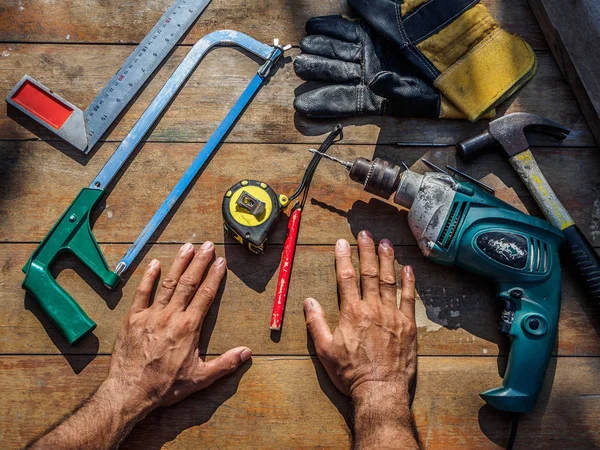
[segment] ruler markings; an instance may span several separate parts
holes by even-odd
[[[88,149],[92,148],[135,95],[140,88],[147,80],[206,7],[211,0],[176,0],[140,43],[120,68],[84,112],[88,137]]]

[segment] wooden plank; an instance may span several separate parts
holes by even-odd
[[[92,43],[138,43],[169,6],[173,0],[146,0],[142,2],[121,2],[114,0],[106,0],[101,3],[91,3],[83,1],[55,2],[11,0],[0,5],[0,41],[8,43],[15,42]],[[293,1],[269,0],[258,2],[247,2],[243,0],[213,0],[185,39],[185,44],[192,44],[208,33],[217,29],[235,29],[249,34],[257,39],[267,42],[277,36],[282,42],[297,44],[304,35],[304,24],[310,17],[347,12],[346,2],[331,0],[298,3]],[[548,49],[545,41],[525,0],[513,0],[509,9],[503,7],[503,2],[496,0],[482,0],[496,20],[511,32],[520,34],[536,49]]]
[[[544,34],[561,71],[571,87],[585,117],[598,143],[600,143],[600,81],[597,76],[600,66],[597,50],[600,45],[600,4],[595,0],[580,0],[567,5],[563,2],[558,0],[529,0],[532,9]]]
[[[82,188],[88,185],[117,146],[113,143],[103,145],[85,166],[81,166],[82,156],[73,151],[76,161],[43,142],[0,142],[0,242],[40,242]],[[214,241],[220,243],[233,241],[223,236],[221,206],[222,196],[234,184],[244,178],[257,179],[268,182],[277,192],[291,195],[311,157],[306,145],[224,144],[188,193],[167,225],[152,241],[171,243]],[[342,168],[325,160],[316,172],[300,230],[299,243],[304,244],[333,244],[339,238],[353,239],[361,229],[369,228],[377,239],[387,237],[399,245],[414,245],[415,241],[405,222],[405,214],[396,207],[372,197],[363,191],[360,185],[351,182]],[[107,197],[103,208],[98,208],[93,232],[101,243],[128,243],[134,240],[200,149],[200,144],[149,143],[144,146]],[[575,183],[574,180],[593,180],[600,165],[600,155],[595,148],[535,148],[534,154],[541,168],[562,201],[591,242],[600,246],[600,186],[596,183]],[[384,158],[400,164],[403,159],[416,170],[425,172],[426,168],[418,159],[425,157],[441,165],[449,164],[457,166],[478,178],[495,179],[513,189],[528,211],[537,215],[541,214],[532,197],[509,164],[499,155],[485,155],[469,165],[457,161],[453,147],[437,148],[383,146],[379,145],[358,146],[341,143],[329,151],[348,160],[359,156]],[[270,242],[283,244],[286,231],[285,217],[277,226]],[[498,197],[514,203],[511,191],[500,190]]]
[[[252,362],[237,373],[218,382],[209,390],[196,394],[171,408],[157,410],[136,426],[120,448],[127,449],[146,448],[151,449],[232,448],[319,448],[348,449],[351,405],[334,387],[318,362],[311,358],[254,357]],[[510,416],[485,406],[477,393],[500,384],[496,358],[485,357],[465,358],[420,357],[416,394],[413,409],[421,441],[427,449],[475,448],[480,449],[504,448],[510,431]],[[77,376],[60,357],[0,357],[0,438],[5,449],[18,449],[73,408],[96,388],[107,372],[109,357],[99,356]],[[600,446],[600,435],[597,425],[600,415],[598,388],[600,381],[600,360],[596,358],[559,358],[551,361],[549,374],[536,409],[521,418],[515,447],[533,449],[594,448]]]
[[[234,49],[218,49],[207,56],[167,111],[149,137],[151,141],[205,142],[220,122],[257,69],[257,63]],[[83,107],[89,104],[106,82],[107,74],[114,73],[132,49],[127,46],[29,44],[17,44],[0,66],[0,91],[8,92],[26,72],[76,105]],[[296,115],[292,107],[295,89],[306,89],[294,72],[290,60],[300,52],[294,48],[285,60],[285,64],[261,90],[228,137],[228,142],[308,143],[317,144],[335,125],[338,120],[312,120]],[[525,111],[549,117],[573,129],[572,137],[562,145],[576,146],[596,144],[569,89],[550,54],[542,51],[539,55],[539,71],[532,81],[498,109],[498,115],[510,112]],[[342,120],[343,125],[358,125],[347,129],[345,135],[347,143],[363,143],[394,144],[400,141],[453,144],[484,129],[486,125],[485,120],[474,124],[464,121],[445,120],[401,119],[386,117],[367,117]],[[189,47],[179,47],[107,137],[108,140],[122,140],[126,135],[187,51]],[[9,111],[21,124],[6,115],[6,104],[2,102],[0,108],[0,140],[35,139],[37,135],[44,140],[57,141],[56,137],[18,112]],[[533,137],[531,144],[557,145],[552,139]]]
[[[227,257],[229,270],[223,290],[210,312],[200,340],[201,353],[221,353],[237,345],[247,345],[257,354],[304,355],[316,353],[307,339],[302,304],[306,297],[312,296],[321,302],[332,327],[338,320],[338,305],[333,257],[333,246],[299,246],[296,256],[281,339],[271,336],[268,327],[282,246],[275,246],[261,258],[254,256],[238,245],[218,245],[217,254]],[[98,324],[94,334],[73,347],[68,346],[34,301],[21,288],[23,275],[20,269],[34,249],[33,244],[1,244],[0,249],[0,300],[3,310],[0,320],[0,354],[63,354],[71,361],[70,354],[91,354],[110,352],[146,263],[152,258],[158,258],[166,269],[174,258],[178,245],[154,245],[144,257],[144,262],[125,278],[125,282],[113,291],[108,291],[94,275],[72,259],[61,259],[54,270],[60,283]],[[396,247],[397,263],[413,265],[417,278],[417,313],[419,355],[491,355],[508,353],[508,339],[497,330],[501,304],[495,298],[495,289],[489,282],[458,270],[440,266],[426,260],[416,247]],[[597,311],[589,306],[585,296],[571,276],[565,276],[559,333],[555,355],[600,356],[600,338],[595,330],[600,324]],[[101,245],[109,262],[114,265],[127,249],[127,245]]]

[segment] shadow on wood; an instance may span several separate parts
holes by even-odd
[[[24,298],[24,308],[33,313],[43,327],[57,349],[62,355],[68,363],[75,374],[81,373],[97,356],[99,347],[99,339],[92,333],[83,338],[73,346],[69,345],[57,328],[44,313],[38,303],[29,293],[25,293]],[[75,351],[75,354],[70,353]]]
[[[274,274],[277,270],[281,259],[282,245],[267,245],[263,255],[257,255],[251,252],[237,243],[233,243],[233,239],[225,235],[224,239],[227,242],[224,247],[227,263],[227,267],[247,286],[258,293],[265,292],[267,286]],[[285,216],[282,221],[286,221]]]
[[[252,359],[234,372],[218,380],[207,389],[191,395],[187,398],[173,406],[166,408],[160,408],[154,411],[136,426],[120,447],[124,449],[138,449],[157,450],[162,448],[167,443],[176,439],[178,435],[189,428],[196,427],[209,422],[214,413],[230,398],[237,392],[239,384],[242,378],[252,365]],[[231,441],[223,444],[231,445]]]

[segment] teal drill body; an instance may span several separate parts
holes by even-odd
[[[511,342],[510,354],[502,386],[482,393],[482,398],[490,405],[501,410],[516,412],[528,412],[532,410],[542,386],[546,370],[556,336],[561,302],[561,270],[558,252],[564,240],[562,232],[546,221],[527,215],[476,187],[465,183],[458,183],[452,205],[444,221],[442,232],[431,247],[428,257],[433,261],[445,265],[458,267],[494,281],[498,287],[498,297],[504,306],[499,329],[507,334]]]
[[[456,266],[495,282],[498,288],[498,298],[504,307],[501,315],[500,330],[509,336],[511,347],[502,386],[481,393],[482,398],[490,405],[500,410],[515,412],[528,412],[532,410],[541,389],[557,331],[561,299],[561,268],[559,258],[559,249],[565,240],[563,233],[548,222],[528,215],[491,195],[475,184],[459,182],[446,173],[427,173],[422,175],[377,158],[373,162],[360,157],[349,163],[325,154],[323,156],[344,165],[353,181],[362,183],[367,192],[387,199],[393,194],[394,202],[408,209],[408,224],[423,254],[434,262],[448,266]]]

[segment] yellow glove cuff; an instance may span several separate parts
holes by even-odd
[[[534,52],[526,42],[498,27],[471,51],[461,58],[439,77],[435,80],[434,85],[472,121],[479,119],[487,110],[497,105],[531,79],[537,70],[537,62]]]
[[[450,102],[442,94],[441,98],[439,118],[444,119],[466,119],[465,114],[461,111],[454,105]],[[491,108],[483,114],[480,118],[483,119],[491,119],[495,118],[496,114],[495,108]]]
[[[538,68],[535,54],[529,45],[519,37],[511,34],[500,28],[483,5],[478,4],[464,13],[451,24],[417,45],[418,50],[430,60],[441,73],[433,84],[470,120],[475,121],[482,117],[485,113],[511,95],[533,77]]]

